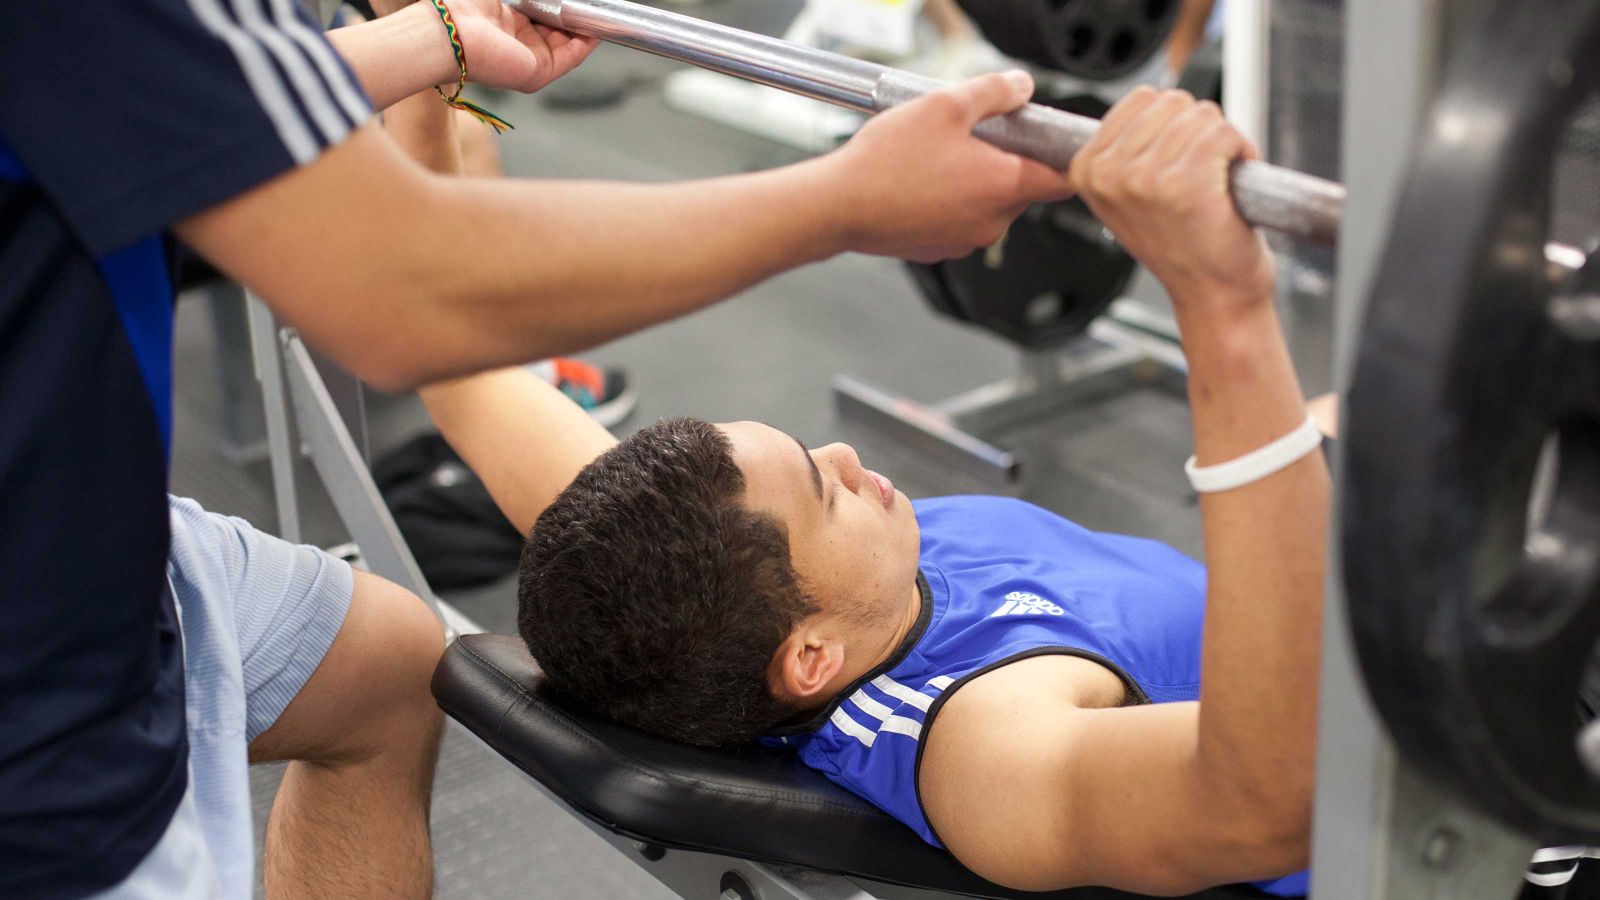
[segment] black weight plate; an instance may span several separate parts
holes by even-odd
[[[1200,100],[1209,100],[1220,104],[1223,98],[1224,48],[1221,39],[1203,45],[1192,52],[1176,85],[1178,89],[1185,90]]]
[[[1176,22],[1181,0],[1044,0],[1048,10],[1043,22],[1055,67],[1074,76],[1095,80],[1110,80],[1130,74],[1146,63],[1164,44]]]
[[[1080,200],[1030,207],[1013,225],[1000,245],[936,266],[946,296],[944,302],[955,317],[989,331],[1019,345],[1031,347],[1053,345],[1080,334],[1123,292],[1135,269],[1135,262],[1104,234],[1102,227]]]
[[[1557,320],[1544,253],[1550,221],[1553,156],[1576,109],[1600,87],[1600,5],[1589,0],[1497,0],[1449,65],[1405,186],[1367,313],[1349,405],[1342,524],[1346,588],[1355,644],[1370,694],[1401,751],[1429,774],[1508,824],[1540,839],[1579,843],[1600,841],[1600,785],[1583,766],[1575,746],[1578,694],[1600,636],[1600,345],[1595,334]],[[1560,462],[1542,521],[1529,521],[1537,461],[1551,443]]]
[[[1177,20],[1181,0],[957,0],[989,41],[1008,55],[1089,80],[1110,80],[1135,72],[1163,46]]]
[[[980,250],[969,256],[932,265],[907,264],[918,287],[936,312],[992,332],[1024,347],[1056,344],[1082,333],[1123,291],[1136,268],[1135,260],[1119,247],[1082,202],[1075,199],[1058,203],[1035,205],[1024,212],[997,247]],[[1081,115],[1100,118],[1108,108],[1106,103],[1093,95],[1079,94],[1056,97],[1040,96],[1035,101]]]

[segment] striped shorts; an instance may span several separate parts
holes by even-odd
[[[186,704],[190,775],[190,787],[165,836],[127,879],[101,896],[107,900],[207,897],[248,900],[253,894],[256,843],[252,831],[247,744],[271,727],[318,667],[344,622],[354,588],[350,565],[316,548],[294,545],[258,531],[242,519],[208,513],[192,500],[169,497],[171,536],[167,574],[179,612],[184,648]]]

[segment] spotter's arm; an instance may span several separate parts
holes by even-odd
[[[419,393],[443,436],[485,484],[495,502],[520,533],[527,534],[541,513],[588,463],[617,443],[611,434],[562,393],[525,368],[511,367],[421,387]],[[431,171],[445,175],[462,175],[463,163],[454,113],[428,91],[397,103],[386,112],[385,128],[398,144]]]

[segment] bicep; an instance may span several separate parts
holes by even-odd
[[[1247,834],[1235,832],[1216,808],[1198,753],[1198,703],[1177,703],[1107,709],[1041,708],[1036,696],[990,692],[952,698],[930,732],[920,775],[923,803],[933,827],[954,855],[975,872],[1001,884],[1025,890],[1047,890],[1084,885],[1102,885],[1151,894],[1184,893],[1210,885],[1270,876],[1281,861],[1263,858]]]

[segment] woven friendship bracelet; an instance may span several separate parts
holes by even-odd
[[[443,0],[431,0],[432,4],[440,16],[443,22],[459,68],[459,78],[454,92],[447,96],[441,87],[436,86],[436,90],[447,105],[466,112],[501,133],[514,127],[508,122],[482,107],[461,98],[461,93],[468,80],[468,70],[465,51],[460,39],[458,29],[448,9]]]

